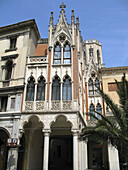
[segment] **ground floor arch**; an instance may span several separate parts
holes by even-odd
[[[8,149],[6,144],[7,142],[8,137],[9,139],[9,134],[5,129],[1,128],[0,129],[0,168],[1,170],[4,169],[2,170],[6,169],[7,163],[8,153]]]
[[[44,145],[43,134],[42,130],[44,126],[42,122],[40,122],[38,117],[36,116],[31,116],[28,122],[24,124],[23,128],[24,132],[22,138],[20,140],[20,144],[18,158],[18,170],[27,170],[31,169],[42,170],[43,168],[43,151]]]
[[[73,139],[71,130],[72,126],[72,125],[69,121],[68,122],[66,117],[61,115],[56,118],[56,121],[51,124],[50,144],[49,149],[49,170],[73,170]]]

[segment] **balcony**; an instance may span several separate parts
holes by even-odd
[[[47,59],[47,55],[43,56],[29,56],[28,59],[28,64],[43,64],[41,63],[46,64],[48,62]]]

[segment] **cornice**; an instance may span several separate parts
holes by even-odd
[[[33,28],[35,32],[37,37],[38,37],[39,40],[40,38],[40,36],[39,31],[37,25],[35,21],[35,19],[30,19],[32,20],[28,20],[20,22],[14,24],[1,27],[0,28],[0,35],[5,34],[3,33],[14,32],[15,30],[24,29],[27,27]]]
[[[128,66],[123,66],[121,67],[115,67],[105,68],[101,68],[101,72],[105,72],[118,71],[128,71]]]

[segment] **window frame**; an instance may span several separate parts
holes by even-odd
[[[71,48],[68,42],[66,42],[63,49],[63,64],[71,64]],[[70,56],[69,57],[65,57],[66,55],[64,54],[69,53]],[[66,47],[68,44],[69,48],[67,51]],[[69,59],[69,63],[65,63],[65,61],[68,61]]]
[[[53,64],[61,64],[61,45],[57,42],[55,46],[54,47],[54,51]],[[55,56],[56,54],[54,53],[58,53],[59,54],[59,58],[55,58]],[[56,47],[59,46],[60,49],[56,51]],[[59,61],[59,63],[54,62],[56,61]]]
[[[42,75],[38,80],[37,88],[36,101],[45,101],[45,79]],[[41,81],[42,81],[42,82],[41,83]]]
[[[57,76],[55,76],[52,82],[52,95],[51,100],[60,100],[61,98],[61,87],[60,78]],[[58,80],[58,84],[57,82]]]
[[[34,101],[35,91],[35,80],[33,76],[31,76],[28,80],[28,81],[26,89],[26,101],[30,101]],[[34,84],[31,83],[32,81],[33,83]],[[29,100],[29,99],[30,99],[31,100]]]
[[[62,100],[72,100],[72,89],[71,78],[68,76],[66,76],[63,81],[62,95]],[[68,79],[68,82],[65,81]]]

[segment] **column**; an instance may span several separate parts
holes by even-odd
[[[87,142],[86,141],[82,141],[83,143],[83,170],[88,169],[88,155]]]
[[[108,152],[109,166],[109,170],[120,170],[119,163],[119,159],[118,150],[110,144],[108,144]]]
[[[47,130],[43,130],[44,134],[44,150],[43,163],[43,170],[48,170],[48,166],[49,156],[49,142],[50,130],[45,131]]]
[[[75,130],[71,131],[73,132],[73,170],[78,170],[78,131],[77,130],[73,131]]]
[[[16,170],[17,168],[18,154],[18,147],[14,147],[16,148],[10,148],[8,152],[8,157],[7,166],[7,170]]]

